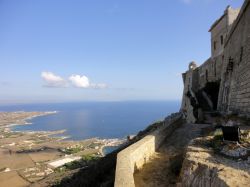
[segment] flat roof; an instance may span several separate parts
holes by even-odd
[[[76,157],[78,156],[74,157],[67,157],[54,161],[48,163],[48,165],[54,168],[56,168],[62,166],[67,163],[74,161],[79,160],[82,158],[80,157]]]

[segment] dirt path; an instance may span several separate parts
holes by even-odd
[[[136,187],[149,187],[162,186],[160,187],[167,186],[174,186],[178,181],[178,176],[182,165],[183,157],[185,153],[185,149],[191,139],[198,137],[201,133],[201,129],[206,127],[209,125],[201,124],[183,124],[180,128],[175,131],[172,135],[165,140],[159,150],[146,165],[144,165],[143,169],[135,173],[134,175]]]

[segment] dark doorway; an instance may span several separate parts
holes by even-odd
[[[210,82],[206,83],[206,85],[204,89],[203,89],[207,94],[210,98],[213,104],[213,110],[217,110],[218,97],[219,93],[220,83],[219,81],[217,82]]]

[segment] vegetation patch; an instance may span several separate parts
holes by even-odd
[[[80,152],[82,149],[79,147],[75,147],[73,148],[68,148],[63,150],[64,153],[67,154],[74,154]]]
[[[211,147],[215,150],[214,151],[218,153],[218,151],[219,153],[221,149],[224,144],[223,141],[223,135],[221,134],[217,134],[219,135],[215,135],[211,141],[211,145],[210,143]]]
[[[240,143],[232,142],[223,140],[223,134],[221,130],[219,129],[214,132],[212,136],[211,133],[208,139],[207,137],[203,143],[203,145],[204,145],[213,149],[214,153],[218,154],[229,159],[237,160],[239,159],[246,160],[250,154],[249,147],[250,147],[249,134],[250,132],[245,130],[246,131],[241,131],[241,136]]]
[[[54,170],[59,173],[63,173],[68,170],[73,170],[81,168],[83,168],[87,167],[92,164],[96,161],[100,159],[101,158],[95,155],[83,155],[81,159],[79,160],[74,161],[64,164],[63,166],[56,169]]]

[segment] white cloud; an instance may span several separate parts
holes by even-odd
[[[103,89],[108,87],[107,84],[103,83],[94,83],[90,82],[89,78],[87,76],[81,75],[83,76],[79,75],[71,75],[69,78],[70,82],[71,80],[72,85],[78,88],[90,88],[99,89]]]
[[[99,89],[103,89],[108,87],[107,84],[103,83],[91,83],[88,77],[84,75],[80,76],[82,75],[71,75],[69,78],[70,82],[71,80],[72,85],[78,88],[90,88]]]
[[[88,88],[90,87],[90,83],[88,77],[87,77],[83,75],[84,76],[76,75],[71,75],[69,78],[69,79],[73,85],[74,86],[80,88]]]
[[[87,76],[83,75],[72,74],[72,75],[68,77],[68,81],[63,78],[51,72],[42,72],[41,75],[42,79],[45,81],[45,85],[43,86],[50,87],[67,87],[70,85],[71,85],[77,88],[88,88],[99,89],[103,89],[108,87],[107,84],[103,83],[92,83]]]
[[[61,77],[51,72],[42,72],[41,75],[42,79],[44,80],[46,84],[44,85],[47,87],[66,87],[67,85],[66,81]]]

